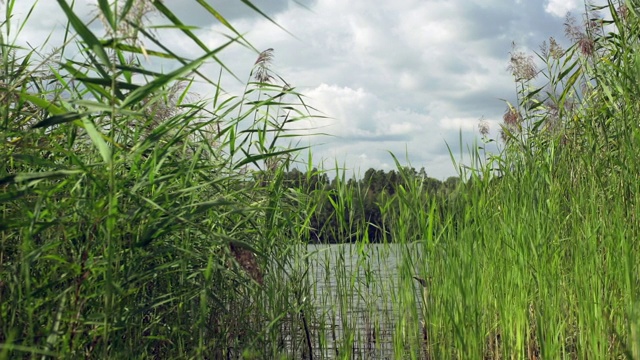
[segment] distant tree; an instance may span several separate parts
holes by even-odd
[[[410,190],[409,183],[421,185],[422,193],[416,195],[423,199],[425,209],[435,203],[441,211],[455,202],[459,206],[464,206],[459,197],[460,179],[456,177],[450,177],[444,181],[428,177],[424,167],[418,171],[411,167],[406,167],[395,170],[386,171],[369,168],[360,180],[354,177],[347,179],[336,177],[329,179],[327,173],[314,168],[306,173],[294,168],[284,175],[285,186],[296,188],[309,196],[309,201],[317,201],[310,219],[310,242],[334,243],[353,242],[366,236],[370,242],[382,242],[385,238],[385,231],[391,230],[393,213],[398,211],[397,192],[400,186]],[[434,203],[433,196],[438,198]],[[341,197],[349,197],[348,201]],[[385,207],[384,214],[381,206]]]

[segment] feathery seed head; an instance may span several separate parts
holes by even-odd
[[[273,59],[273,48],[268,48],[270,49],[265,50],[259,54],[259,56],[254,64],[256,68],[254,76],[255,80],[262,83],[266,83],[270,82],[273,78],[269,73],[270,69],[269,68]]]
[[[564,50],[557,42],[554,37],[550,37],[549,40],[549,54],[553,59],[557,60],[561,58],[564,54]]]
[[[479,121],[478,127],[479,131],[482,136],[485,137],[489,134],[490,129],[490,125],[489,124],[486,120],[483,119]]]
[[[513,128],[517,126],[521,123],[522,119],[521,115],[518,110],[511,106],[508,106],[503,116],[503,121],[508,127]]]
[[[536,77],[538,72],[532,56],[527,56],[524,52],[520,51],[515,51],[515,43],[512,44],[513,50],[511,53],[510,63],[507,68],[508,72],[509,70],[515,78],[517,82],[524,81],[528,81]]]

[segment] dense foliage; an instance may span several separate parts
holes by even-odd
[[[503,141],[503,152],[487,155],[480,146],[471,151],[471,164],[459,164],[460,175],[441,182],[396,161],[396,171],[367,170],[362,179],[349,179],[339,170],[331,181],[325,169],[293,170],[300,148],[291,145],[293,124],[313,114],[293,87],[271,72],[272,50],[256,51],[243,94],[223,96],[222,84],[199,71],[207,60],[228,71],[217,55],[228,46],[253,46],[205,0],[196,2],[233,35],[226,44],[212,50],[160,1],[97,1],[96,13],[105,30],[80,17],[66,0],[56,1],[68,19],[65,44],[48,52],[16,45],[22,24],[13,24],[12,9],[17,0],[6,0],[5,22],[0,24],[0,210],[0,358],[344,358],[503,359],[507,358],[640,359],[640,223],[637,216],[640,197],[640,129],[637,122],[640,111],[640,1],[608,1],[606,6],[587,6],[582,23],[568,16],[565,30],[573,45],[563,50],[553,38],[536,54],[544,69],[538,70],[532,57],[514,48],[509,68],[517,85],[518,103],[508,104],[500,139],[490,139],[482,127],[483,141]],[[195,59],[186,59],[160,40],[163,31],[176,31],[202,51]],[[169,73],[143,67],[147,55],[173,64]],[[152,30],[143,22],[148,11],[155,11],[165,24]],[[197,86],[206,87],[213,98],[199,99],[192,90]],[[308,247],[317,242],[350,242],[354,245]],[[382,255],[396,251],[393,263]],[[382,276],[382,268],[392,268],[392,275]]]
[[[371,243],[386,243],[395,241],[391,236],[392,219],[383,215],[387,213],[397,213],[399,205],[396,192],[405,191],[410,186],[417,185],[419,194],[415,194],[422,200],[421,208],[426,211],[432,206],[438,207],[438,212],[444,211],[456,202],[456,192],[459,182],[459,177],[450,177],[444,181],[428,177],[424,168],[419,171],[409,167],[401,167],[397,170],[386,171],[369,168],[360,179],[354,177],[345,181],[339,175],[330,180],[326,172],[320,172],[315,168],[305,173],[295,168],[284,174],[284,186],[298,191],[311,198],[315,206],[310,219],[309,243],[354,243],[362,240]],[[349,203],[340,202],[341,190],[346,191],[353,202]]]
[[[0,214],[0,358],[51,356],[69,358],[142,358],[225,357],[245,351],[274,355],[279,351],[271,328],[282,325],[285,315],[301,306],[289,292],[270,296],[268,308],[261,285],[276,294],[282,282],[274,282],[290,260],[287,249],[297,242],[296,233],[285,230],[304,221],[279,200],[283,189],[276,180],[297,150],[281,139],[289,124],[309,116],[295,89],[278,84],[269,68],[273,50],[258,52],[243,95],[222,97],[221,84],[198,70],[207,61],[217,61],[217,53],[234,44],[250,45],[212,8],[203,1],[201,7],[237,35],[219,48],[209,48],[160,1],[98,1],[95,9],[105,28],[100,35],[65,0],[57,1],[69,21],[63,37],[71,41],[42,56],[41,49],[25,49],[15,44],[23,24],[12,24],[14,1],[5,3],[5,20],[0,26],[0,134]],[[186,59],[160,40],[163,31],[180,32],[202,50],[197,59]],[[145,55],[164,60],[176,70],[165,74],[145,67]],[[152,31],[143,23],[148,11],[155,11],[167,26]],[[201,99],[190,90],[196,85],[212,89],[213,98]],[[262,181],[249,181],[251,173],[258,173]],[[273,265],[272,278],[265,277],[265,269]]]

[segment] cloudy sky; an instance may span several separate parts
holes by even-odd
[[[521,50],[538,50],[540,44],[551,36],[564,43],[563,24],[567,10],[578,15],[584,8],[584,2],[577,0],[259,0],[252,1],[288,32],[256,14],[238,0],[208,1],[234,25],[258,49],[274,48],[273,70],[308,97],[307,101],[326,115],[327,119],[313,119],[308,126],[331,136],[307,136],[302,143],[313,145],[314,161],[331,169],[336,162],[360,174],[370,168],[389,170],[394,166],[389,150],[402,160],[408,159],[416,170],[424,166],[429,176],[442,179],[456,174],[446,144],[459,156],[460,134],[465,148],[478,136],[477,125],[481,118],[490,123],[492,136],[496,138],[505,105],[501,99],[514,99],[515,85],[506,69],[513,40]],[[200,28],[197,33],[206,44],[213,46],[226,41],[220,33],[228,33],[193,0],[165,0],[165,4],[186,23]],[[40,43],[46,36],[62,28],[64,19],[55,0],[40,0],[20,37],[20,42]],[[256,53],[240,45],[225,50],[221,57],[240,78],[246,78],[256,58]],[[175,34],[167,33],[161,39],[182,53],[195,58],[201,54],[194,45]],[[20,0],[16,6],[14,22],[24,18],[33,1]],[[243,84],[229,77],[225,82],[227,91],[241,91]],[[90,14],[92,0],[76,0],[78,11]],[[204,68],[214,77],[219,73],[214,63]],[[158,66],[158,60],[150,59],[150,66]],[[154,18],[160,25],[168,22]]]

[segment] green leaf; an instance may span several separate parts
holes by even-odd
[[[577,80],[581,74],[581,70],[576,70],[570,77],[567,82],[561,95],[559,103],[560,108],[563,108],[567,97],[570,92],[571,92],[574,85]]]
[[[212,208],[222,207],[229,206],[238,205],[231,201],[223,199],[218,199],[220,200],[216,200],[198,203],[190,204],[185,207],[195,208],[193,211],[192,215],[204,212]]]
[[[85,126],[85,129],[90,137],[93,143],[98,149],[105,163],[110,164],[111,162],[111,149],[105,141],[102,136],[102,135],[96,128],[92,121],[86,117],[81,120]]]
[[[570,66],[560,73],[559,77],[558,75],[558,80],[560,80],[560,81],[565,78],[567,74],[571,72],[579,63],[579,60],[575,60]]]
[[[98,56],[105,66],[111,67],[109,58],[104,48],[98,39],[88,28],[73,11],[66,2],[65,0],[58,0],[59,4],[69,20],[69,21],[78,34],[93,52]]]
[[[257,7],[254,4],[247,0],[241,0],[244,4],[256,12],[287,33],[295,38],[295,36],[280,25],[263,12]]]
[[[159,72],[153,71],[147,69],[131,66],[119,65],[115,68],[124,72],[128,72],[138,74],[153,76],[153,77],[162,76],[163,74]],[[173,60],[173,57],[169,57],[172,58]]]
[[[15,183],[20,183],[32,181],[36,180],[60,178],[83,173],[83,170],[57,170],[55,171],[42,172],[28,173],[20,173],[0,178],[0,185]]]
[[[206,60],[230,44],[232,42],[228,42],[201,57],[168,74],[160,76],[151,82],[133,91],[126,97],[121,106],[125,108],[137,103],[156,91],[163,86],[176,79],[188,72],[195,69],[199,66]]]
[[[105,87],[110,87],[114,85],[111,79],[97,78],[90,78],[86,77],[86,78],[79,77],[76,79],[85,84],[90,84],[99,85]],[[136,90],[139,86],[135,84],[126,83],[117,81],[114,86],[119,89],[132,90]]]
[[[32,94],[21,93],[20,98],[26,101],[28,101],[37,106],[47,111],[51,114],[56,115],[64,114],[65,110],[58,107],[49,101],[38,96],[30,95]]]
[[[534,90],[527,93],[526,95],[526,99],[530,101],[533,100],[534,100],[534,98],[540,91],[544,89],[544,87],[540,87],[540,88]]]
[[[81,67],[86,66],[86,64],[76,62],[72,61],[68,61],[60,66],[67,71],[72,75],[74,79],[82,80],[88,77],[85,73],[75,68],[73,65],[77,65]],[[103,97],[107,98],[111,98],[110,92],[105,89],[101,86],[97,86],[89,82],[84,85],[93,92],[95,97],[98,98]],[[110,76],[101,72],[104,78],[110,78]],[[118,91],[116,95],[120,98],[123,98],[122,94],[121,95]]]
[[[116,25],[116,20],[114,15],[111,9],[111,5],[110,5],[108,0],[98,0],[98,4],[100,9],[101,10],[104,17],[114,33],[117,30]]]
[[[122,7],[120,12],[119,15],[120,16],[119,21],[121,21],[125,20],[128,14],[132,8],[132,6],[134,2],[134,0],[127,0],[124,6]]]
[[[44,356],[48,356],[56,358],[61,355],[51,351],[41,349],[36,347],[32,347],[14,344],[8,343],[3,343],[5,344],[0,343],[0,350],[6,351],[21,352],[40,355]]]
[[[178,17],[165,6],[162,2],[158,0],[154,0],[153,3],[156,8],[165,16],[175,24],[177,29],[179,29],[195,42],[198,46],[206,52],[212,54],[211,57],[227,71],[235,77],[232,71],[221,61],[215,56],[215,52],[212,53],[204,43],[186,26],[182,23]],[[238,40],[236,39],[232,39],[232,42]]]
[[[171,54],[152,50],[146,49],[143,51],[141,47],[120,43],[112,39],[111,40],[103,41],[102,43],[104,47],[139,54],[144,54],[166,59],[173,59],[176,57]]]
[[[239,168],[249,163],[254,163],[256,166],[258,161],[270,158],[275,156],[287,154],[296,152],[302,150],[308,149],[309,146],[293,148],[281,151],[271,152],[267,154],[263,154],[253,155],[248,154],[243,160],[236,164],[234,168]]]
[[[159,12],[160,12],[170,20],[190,38],[202,49],[206,52],[210,52],[209,51],[208,47],[192,32],[188,28],[188,27],[183,24],[178,17],[165,6],[162,1],[154,0],[153,4]]]
[[[61,115],[57,115],[50,117],[46,118],[32,126],[32,128],[38,128],[54,126],[55,125],[74,121],[80,119],[87,114],[78,113],[74,112],[70,112]]]
[[[238,38],[244,40],[246,44],[251,45],[244,37],[244,36],[237,31],[221,14],[212,7],[204,0],[195,0],[203,7],[219,21],[223,25],[229,29],[235,34],[236,34]],[[259,51],[257,49],[253,48],[255,51]]]

